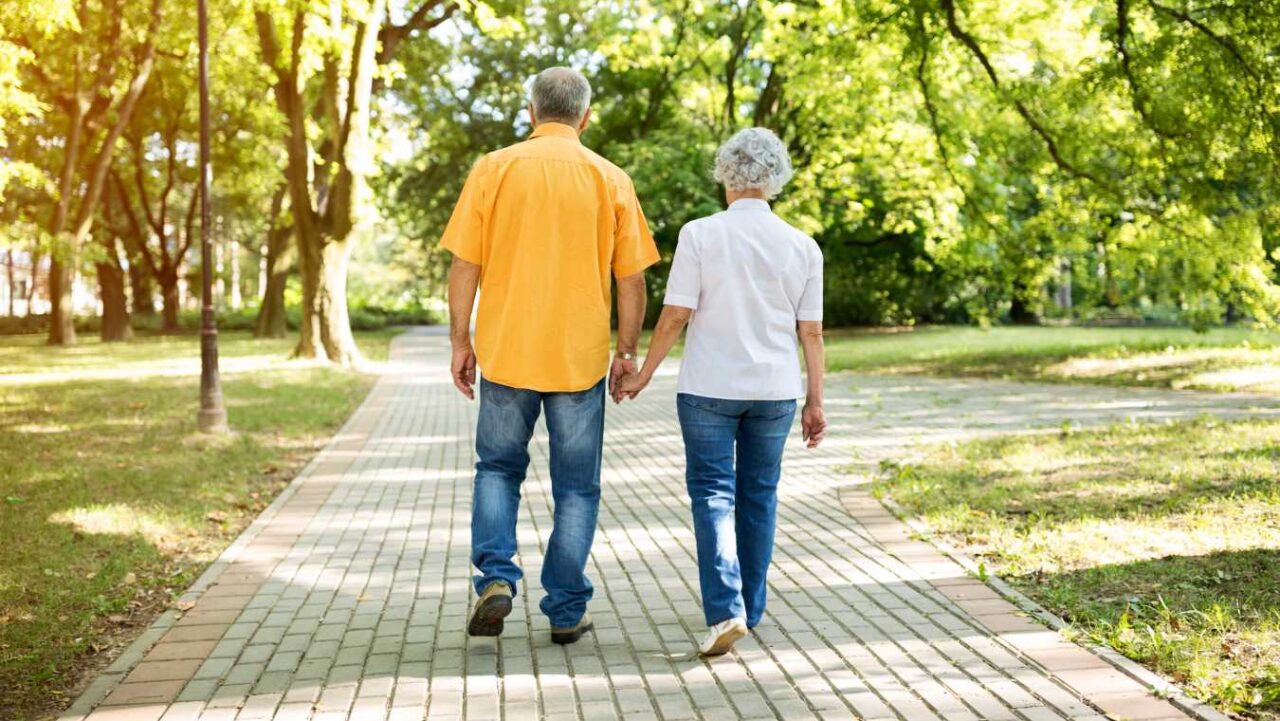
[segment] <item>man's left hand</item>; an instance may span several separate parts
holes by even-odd
[[[456,388],[470,400],[475,400],[474,386],[476,379],[476,356],[470,344],[463,346],[455,346],[452,351],[451,364],[451,377]]]

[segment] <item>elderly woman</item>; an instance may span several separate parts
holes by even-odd
[[[677,405],[686,451],[686,482],[691,501],[705,617],[709,631],[699,650],[705,657],[723,654],[761,620],[766,604],[766,575],[772,552],[782,453],[793,424],[797,398],[803,394],[802,434],[810,449],[822,442],[827,427],[823,410],[822,255],[815,241],[774,214],[767,200],[777,195],[793,173],[783,142],[767,129],[751,128],[734,135],[716,154],[715,179],[724,185],[728,210],[686,224],[681,231],[666,290],[664,306],[641,371],[621,381],[614,400],[634,396],[645,388],[687,324],[688,334],[679,376]],[[797,334],[803,349],[807,373],[807,389],[802,380],[797,350]]]

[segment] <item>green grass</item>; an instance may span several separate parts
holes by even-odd
[[[287,483],[298,468],[343,423],[371,386],[372,375],[285,360],[292,345],[286,341],[254,340],[243,333],[221,335],[222,381],[233,434],[224,438],[203,437],[194,429],[198,400],[198,337],[145,337],[128,343],[105,345],[89,340],[74,348],[48,348],[39,337],[0,338],[0,690],[0,718],[31,718],[63,704],[79,679],[113,649],[127,642],[178,594]],[[392,330],[357,335],[362,350],[371,361],[385,359]]]
[[[1205,420],[1167,425],[1126,424],[1103,430],[1029,435],[937,448],[915,465],[888,466],[875,491],[887,495],[979,561],[1064,618],[1089,639],[1106,644],[1181,683],[1193,696],[1252,719],[1280,721],[1280,466],[1280,422],[1223,422]]]
[[[918,374],[1217,390],[1280,391],[1280,333],[1239,327],[1221,328],[1198,334],[1188,328],[1118,327],[998,327],[987,330],[965,326],[927,326],[903,330],[829,330],[827,339],[828,369],[897,374]]]

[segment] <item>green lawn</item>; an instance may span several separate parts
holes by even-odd
[[[1121,425],[1106,430],[1029,435],[937,448],[916,465],[889,466],[876,488],[982,563],[1061,616],[1092,641],[1104,643],[1183,684],[1192,695],[1252,719],[1280,721],[1280,473],[1280,422],[1224,422],[1206,420],[1170,425]]]
[[[998,327],[987,330],[966,326],[926,326],[915,329],[871,330],[834,329],[827,332],[828,369],[880,373],[941,375],[1221,390],[1280,392],[1280,333],[1238,327],[1215,329],[1201,335],[1187,328],[1117,327]]]
[[[198,397],[198,337],[145,337],[125,344],[104,345],[90,339],[71,349],[48,348],[39,337],[0,338],[0,690],[0,719],[32,717],[63,704],[84,672],[95,668],[107,650],[127,642],[178,594],[288,482],[292,475],[345,420],[366,394],[375,376],[286,360],[291,344],[234,333],[221,335],[222,380],[233,436],[215,439],[194,432]],[[371,361],[385,359],[392,331],[358,334],[361,349]]]

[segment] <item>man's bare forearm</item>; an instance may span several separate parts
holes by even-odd
[[[805,358],[807,379],[807,393],[806,402],[813,405],[819,406],[823,405],[825,364],[825,352],[822,321],[798,321],[798,332]]]
[[[647,303],[647,294],[643,272],[617,279],[618,313],[618,330],[617,351],[627,353],[636,353],[639,336],[641,331]]]
[[[460,259],[454,256],[448,278],[448,301],[450,316],[450,340],[454,348],[464,348],[471,346],[470,328],[472,312],[479,284],[480,266]]]

